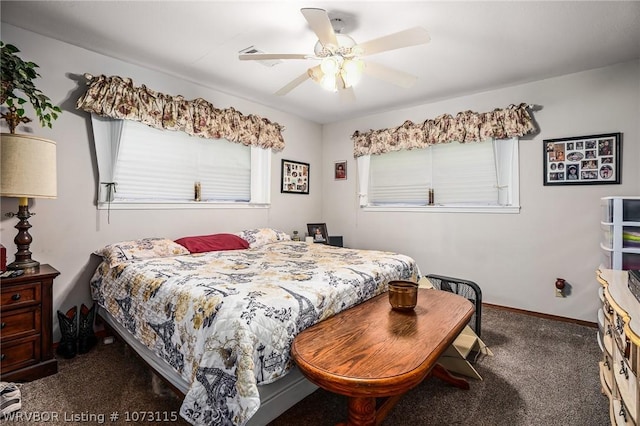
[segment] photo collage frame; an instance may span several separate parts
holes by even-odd
[[[310,165],[306,163],[282,159],[281,182],[281,192],[286,193],[309,194],[309,175]]]
[[[544,140],[543,149],[544,161],[544,185],[569,185],[592,184],[620,184],[621,133],[615,133],[596,135]]]

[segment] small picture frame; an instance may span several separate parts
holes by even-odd
[[[543,144],[544,186],[565,185],[614,184],[621,184],[621,133],[604,134],[554,139],[544,139]]]
[[[313,237],[313,242],[316,243],[328,244],[329,239],[327,229],[326,223],[313,223],[311,224],[307,224],[308,234],[309,236]]]
[[[281,193],[309,194],[309,181],[310,165],[306,163],[282,159],[281,182]]]
[[[338,161],[334,163],[334,179],[337,180],[346,180],[347,178],[347,161]]]

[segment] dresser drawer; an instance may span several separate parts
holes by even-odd
[[[617,313],[614,313],[612,325],[614,326],[614,338],[617,345],[621,352],[625,353],[627,338],[626,334],[624,330],[625,326],[625,322],[623,317]]]
[[[609,398],[611,397],[612,387],[611,369],[602,361],[599,361],[599,373],[600,377],[601,389]]]
[[[600,364],[601,379],[606,387],[610,394],[613,384],[613,377],[614,375],[612,367],[613,367],[613,362],[611,357],[612,356],[605,352],[603,355],[603,360]]]
[[[40,361],[40,347],[41,343],[39,334],[13,340],[3,344],[0,350],[0,371],[3,373],[35,364]]]
[[[613,360],[613,366],[614,380],[616,384],[617,390],[616,394],[623,403],[626,409],[629,418],[636,424],[637,420],[638,401],[639,397],[638,385],[638,379],[631,369],[627,360],[616,345],[614,349]]]
[[[39,332],[41,325],[41,309],[39,305],[31,307],[16,309],[0,312],[0,338],[4,344],[9,339],[28,336],[27,335],[40,333]]]
[[[40,303],[41,301],[41,282],[32,282],[19,285],[3,287],[0,294],[0,305],[3,311],[28,305]]]

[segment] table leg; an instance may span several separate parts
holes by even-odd
[[[376,426],[380,425],[390,412],[404,395],[405,394],[400,394],[402,395],[398,395],[385,398],[383,402],[379,405],[376,411]]]
[[[347,422],[340,423],[336,426],[376,426],[376,400],[372,397],[350,397],[348,401],[348,418]]]

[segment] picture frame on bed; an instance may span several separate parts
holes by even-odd
[[[567,185],[612,184],[621,184],[621,132],[604,134],[553,139],[544,139],[543,144],[544,186]]]
[[[309,182],[310,164],[306,163],[282,159],[281,182],[281,193],[309,194]]]
[[[313,242],[316,243],[328,244],[328,240],[329,240],[326,223],[313,223],[308,225],[307,223],[308,235],[313,237]]]

